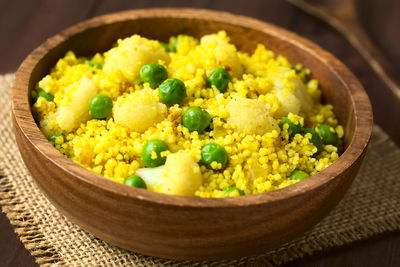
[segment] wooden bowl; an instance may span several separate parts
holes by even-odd
[[[204,260],[229,258],[258,253],[278,246],[300,235],[311,228],[331,210],[345,194],[360,166],[370,137],[372,126],[372,114],[370,102],[360,83],[354,76],[338,59],[311,42],[281,28],[253,19],[221,12],[189,9],[149,9],[129,11],[97,17],[78,24],[50,38],[27,57],[17,72],[12,94],[14,130],[19,148],[27,167],[43,192],[59,211],[87,231],[106,241],[123,248],[148,255],[174,259]],[[29,93],[42,78],[68,50],[73,50],[80,56],[89,56],[109,49],[116,40],[136,33],[146,37],[166,41],[170,36],[184,33],[198,37],[224,29],[241,51],[252,52],[258,43],[262,43],[278,54],[282,54],[294,63],[301,63],[312,70],[313,76],[320,81],[326,101],[333,104],[339,121],[345,128],[345,152],[332,165],[315,175],[287,188],[255,195],[222,199],[175,196],[156,193],[119,184],[87,170],[68,159],[52,146],[41,132],[33,119],[30,107]]]

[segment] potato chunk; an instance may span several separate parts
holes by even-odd
[[[104,73],[105,73],[111,77],[120,78],[130,83],[140,83],[139,72],[141,67],[146,64],[151,63],[159,63],[161,60],[164,64],[168,64],[170,60],[169,56],[159,43],[158,41],[150,40],[139,36],[139,35],[135,35],[118,41],[118,46],[111,49],[105,53],[105,62],[103,68]]]
[[[56,117],[56,121],[60,128],[65,131],[71,131],[80,125],[80,123],[87,121],[91,117],[89,113],[89,105],[92,98],[96,95],[97,91],[96,87],[94,82],[85,76],[77,83],[73,83],[69,88],[66,89],[67,98],[70,91],[71,93],[68,99],[70,101],[65,101],[57,108]]]
[[[227,104],[227,108],[229,115],[227,122],[236,126],[237,131],[241,133],[262,135],[273,130],[278,128],[276,121],[270,115],[266,105],[262,103],[255,99],[249,99],[241,97],[236,97]]]
[[[165,165],[154,168],[142,168],[137,170],[136,174],[143,178],[149,190],[167,194],[178,195],[193,196],[195,192],[202,184],[202,177],[199,166],[188,152],[180,151],[176,153],[168,155]]]
[[[167,110],[165,104],[158,102],[152,93],[151,89],[143,89],[145,90],[135,92],[131,94],[124,98],[119,98],[113,108],[113,115],[115,122],[127,127],[134,131],[139,132],[144,132],[150,127],[165,119]]]

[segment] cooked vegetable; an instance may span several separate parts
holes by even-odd
[[[38,97],[42,97],[44,98],[48,101],[53,101],[54,99],[54,98],[51,94],[46,92],[42,90],[43,91],[40,91],[37,95],[36,99],[40,98]]]
[[[72,91],[71,96],[71,101],[64,105],[62,103],[58,108],[56,116],[56,120],[60,128],[65,131],[71,131],[80,125],[81,122],[86,122],[90,118],[89,109],[90,102],[95,95],[97,91],[95,83],[90,79],[84,76],[81,80],[70,85],[66,90]]]
[[[223,67],[228,70],[232,77],[240,78],[243,73],[243,67],[241,63],[238,55],[235,46],[229,43],[229,38],[222,32],[218,32],[220,33],[206,35],[201,38],[199,47],[202,52],[206,52],[206,57],[197,59],[210,69],[217,67]]]
[[[172,52],[176,53],[178,49],[178,37],[171,37],[169,42],[170,52]]]
[[[156,41],[141,37],[138,35],[132,35],[134,36],[122,40],[118,40],[117,46],[109,50],[105,54],[105,61],[103,67],[103,72],[107,75],[117,77],[122,81],[134,84],[140,84],[140,79],[139,74],[142,66],[149,63],[158,63],[162,62],[167,65],[171,59],[163,47]]]
[[[98,69],[102,69],[102,67],[99,63],[92,61],[87,61],[84,63],[90,67]]]
[[[211,121],[211,117],[207,111],[199,107],[194,106],[189,108],[188,108],[183,115],[182,120],[182,124],[191,131],[196,131],[200,134],[201,133],[209,126]]]
[[[141,157],[143,164],[147,167],[156,167],[164,164],[166,160],[166,157],[161,155],[161,152],[166,151],[170,150],[169,149],[168,145],[163,141],[158,139],[154,139],[149,141],[143,146],[143,148],[141,153]]]
[[[56,144],[61,144],[67,141],[64,135],[60,134],[56,134],[52,135],[49,139],[49,140],[53,145],[54,146],[58,145]]]
[[[99,94],[92,98],[89,107],[90,114],[95,118],[98,119],[103,119],[107,117],[111,114],[113,106],[113,104],[112,99],[108,96],[103,94]]]
[[[291,138],[293,138],[295,134],[300,133],[301,133],[301,127],[300,123],[295,124],[287,117],[283,117],[282,119],[281,117],[281,122],[279,123],[279,127],[283,130],[286,124],[287,125],[288,125],[287,131],[288,131],[290,139]]]
[[[133,131],[142,132],[146,131],[150,127],[162,121],[166,116],[167,109],[165,105],[157,101],[150,89],[144,90],[134,92],[126,97],[122,97],[118,99],[114,106],[113,111],[113,115],[115,122],[127,127]]]
[[[262,135],[275,129],[275,130],[279,128],[274,118],[270,116],[266,106],[257,100],[255,99],[249,99],[241,97],[238,97],[231,100],[226,107],[229,113],[229,118],[228,116],[227,122],[236,126],[237,131],[241,133]]]
[[[151,88],[156,88],[164,81],[168,78],[168,74],[166,68],[160,64],[154,63],[150,63],[145,65],[140,69],[140,78],[143,83],[149,83]]]
[[[170,52],[169,45],[167,43],[161,42],[160,41],[160,45],[164,48],[166,52]]]
[[[165,81],[160,85],[159,90],[159,96],[161,100],[161,101],[170,106],[176,104],[178,104],[185,98],[186,94],[186,88],[184,84],[181,80],[174,78]]]
[[[143,178],[147,185],[149,190],[164,193],[176,195],[180,195],[193,196],[195,191],[198,189],[202,182],[202,177],[199,165],[195,162],[190,154],[184,151],[179,151],[179,152],[168,155],[164,166],[153,168],[142,168],[137,170],[136,174]]]
[[[312,155],[314,157],[320,153],[322,149],[322,141],[320,137],[316,131],[308,128],[304,130],[303,133],[305,135],[310,132],[311,136],[310,142],[317,148],[317,152]]]
[[[136,175],[133,175],[129,176],[125,179],[124,184],[127,185],[134,187],[139,188],[147,189],[146,183],[145,182],[140,176]]]
[[[290,180],[294,180],[299,181],[304,179],[310,176],[306,173],[302,171],[298,170],[294,170],[288,178]]]
[[[322,142],[323,144],[327,144],[336,145],[338,141],[338,136],[334,128],[327,124],[319,124],[321,125],[317,126],[316,130],[319,134],[321,136]]]
[[[302,80],[297,76],[292,77],[285,83],[282,82],[282,76],[277,76],[274,82],[275,94],[279,100],[281,106],[279,111],[277,115],[284,117],[288,115],[289,113],[298,114],[302,112],[308,115],[313,108],[313,101],[310,95],[308,94],[307,89]],[[284,73],[291,72],[291,69],[286,67],[280,67],[279,70],[282,74],[280,75],[284,75]]]
[[[228,187],[222,190],[225,195],[229,197],[240,196],[241,196],[245,195],[244,191],[243,191],[236,187]]]
[[[226,151],[223,146],[220,145],[215,143],[211,143],[204,145],[201,149],[201,156],[202,162],[207,168],[216,170],[225,168],[226,165],[228,160],[228,155]]]
[[[228,85],[231,79],[231,77],[227,71],[223,68],[222,67],[218,67],[213,69],[212,68],[210,75],[209,75],[206,80],[209,87],[214,86],[221,92],[225,92]]]

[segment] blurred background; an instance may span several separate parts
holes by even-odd
[[[220,10],[253,17],[285,28],[313,41],[332,53],[346,64],[361,81],[370,97],[374,110],[375,122],[379,124],[400,144],[400,102],[394,97],[360,54],[334,27],[329,26],[321,20],[307,14],[284,0],[194,0],[190,1],[180,0],[138,0],[134,1],[114,0],[0,0],[0,74],[16,71],[23,59],[35,48],[47,39],[61,30],[83,20],[99,15],[122,10],[155,7],[187,7]],[[353,0],[337,0],[335,5],[345,2],[355,3],[355,14],[361,26],[389,63],[396,78],[400,73],[400,0],[394,0]],[[389,235],[385,235],[340,249],[328,252],[324,252],[297,263],[293,266],[336,266],[340,264],[354,265],[373,266],[400,266],[400,232]],[[33,259],[16,238],[4,214],[0,214],[0,265],[29,266],[33,265]],[[309,3],[317,5],[327,0],[310,0]]]

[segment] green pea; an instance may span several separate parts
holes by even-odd
[[[301,72],[301,66],[297,65],[292,65],[291,68],[293,70],[295,70],[295,73],[298,74]]]
[[[168,78],[168,74],[166,68],[160,64],[155,63],[151,63],[144,65],[140,70],[140,78],[143,83],[149,82],[151,88],[155,89],[156,88],[164,81]]]
[[[201,133],[209,126],[211,121],[211,117],[207,111],[199,107],[195,106],[188,108],[184,113],[182,117],[182,122],[183,126],[189,129],[189,131],[196,131],[200,134]]]
[[[130,175],[132,176],[129,176],[125,179],[124,184],[127,185],[134,187],[139,188],[147,189],[147,187],[145,182],[140,176],[134,175]]]
[[[215,117],[212,117],[209,125],[205,130],[205,131],[209,132],[213,130],[214,128],[213,124],[214,120],[214,119],[218,119],[224,123],[226,123],[226,120],[220,117],[216,116],[214,116]]]
[[[141,157],[143,164],[147,167],[156,167],[165,164],[166,158],[161,156],[161,152],[166,151],[170,150],[169,149],[168,145],[163,141],[158,139],[152,139],[145,143],[141,152]],[[153,150],[155,152],[156,156],[154,159],[152,154]]]
[[[302,171],[298,170],[294,170],[288,178],[290,180],[297,180],[299,181],[304,179],[310,176],[306,173]]]
[[[241,196],[245,195],[244,191],[243,191],[236,187],[228,187],[222,190],[222,192],[227,196],[231,196],[232,193],[236,191],[237,191],[240,196]]]
[[[160,43],[160,44],[164,49],[166,52],[170,52],[169,45],[167,43],[161,42]]]
[[[319,124],[321,125],[317,126],[316,130],[319,134],[321,136],[322,142],[323,144],[327,144],[336,145],[338,141],[338,136],[334,129],[334,128],[327,124]]]
[[[161,84],[159,88],[159,96],[161,100],[161,101],[170,106],[175,104],[179,104],[186,96],[186,88],[184,84],[181,80],[174,78],[170,78],[172,79],[168,79]]]
[[[312,155],[314,157],[320,153],[322,149],[322,141],[320,137],[316,131],[312,129],[308,128],[303,131],[304,136],[306,133],[310,133],[312,136],[310,140],[313,145],[316,146],[317,150],[317,152]]]
[[[288,125],[288,129],[287,130],[289,134],[289,138],[293,138],[297,133],[301,133],[301,127],[300,123],[296,124],[293,123],[289,118],[285,117],[281,118],[281,123],[280,121],[279,126],[283,131],[283,127],[286,123]]]
[[[99,63],[92,61],[87,61],[84,63],[90,67],[98,69],[102,69],[102,67]]]
[[[56,141],[58,137],[62,136],[63,137],[63,141],[65,142],[67,141],[64,135],[60,134],[56,134],[52,135],[48,140],[54,145],[52,146],[55,146],[57,145]]]
[[[89,111],[92,116],[97,119],[103,119],[110,115],[112,111],[113,105],[112,99],[108,96],[103,94],[99,94],[94,97],[91,99],[89,107]]]
[[[46,99],[46,100],[50,102],[54,100],[54,98],[51,94],[46,92],[42,90],[42,91],[39,92],[36,97],[36,101],[39,97],[42,97]]]
[[[210,165],[214,162],[220,163],[222,166],[222,170],[226,166],[228,159],[228,155],[224,147],[218,144],[214,143],[208,143],[201,148],[201,162],[209,169],[213,169]]]
[[[227,71],[223,68],[222,67],[218,67],[211,70],[211,74],[206,79],[208,86],[211,86],[210,87],[214,85],[220,92],[224,92],[226,89],[231,79],[231,77]]]
[[[179,41],[178,42],[178,37],[171,37],[170,40],[169,45],[171,53],[172,52],[176,53],[178,49],[178,45]]]

